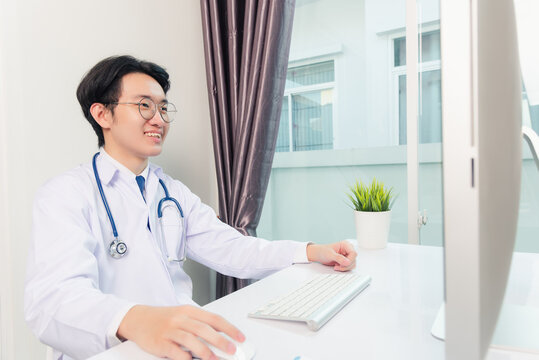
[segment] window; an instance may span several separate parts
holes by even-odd
[[[429,143],[441,143],[441,82],[440,59],[440,30],[436,30],[428,32],[424,32],[421,37],[420,46],[420,64],[419,69],[420,73],[419,78],[420,85],[419,104],[419,121],[418,125],[419,131],[418,138],[420,144]],[[400,145],[405,145],[407,136],[406,129],[406,42],[405,37],[393,38],[393,79],[397,92],[396,103],[398,123],[398,137]]]
[[[335,77],[334,70],[334,60],[288,68],[285,91],[281,113],[279,132],[276,147],[276,152],[282,152],[333,149],[333,107],[334,81]]]
[[[408,170],[407,157],[409,146],[399,146],[399,123],[406,123],[405,108],[401,109],[403,115],[399,119],[398,92],[399,75],[406,75],[404,31],[406,0],[381,1],[377,0],[297,0],[296,4],[288,69],[276,153],[273,160],[271,175],[257,232],[258,236],[269,239],[292,239],[322,243],[355,237],[353,218],[346,196],[347,186],[358,180],[369,182],[374,177],[392,187],[399,196],[393,207],[389,238],[391,242],[405,243],[418,240],[408,236],[409,217],[416,218],[418,213],[408,215],[408,201],[420,201],[417,194],[408,194]],[[442,244],[441,219],[441,143],[422,145],[421,160],[429,163],[421,168],[425,196],[421,198],[422,209],[428,209],[429,227],[423,227],[429,246]],[[421,27],[430,33],[423,35],[422,81],[426,84],[434,84],[422,90],[437,95],[431,88],[438,84],[427,71],[433,70],[440,74],[439,30],[438,0],[428,0],[422,7],[423,15]],[[423,111],[439,108],[440,99],[432,96],[437,103],[423,106]],[[399,79],[405,85],[405,76]]]

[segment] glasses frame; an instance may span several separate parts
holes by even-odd
[[[110,105],[138,105],[139,115],[140,113],[141,117],[147,121],[152,119],[155,115],[156,112],[158,112],[157,108],[158,104],[155,103],[151,98],[147,97],[143,97],[142,99],[137,102],[110,102],[105,104]],[[148,100],[154,105],[151,117],[147,118],[143,115],[141,105],[144,100]],[[166,120],[161,111],[159,111],[159,115],[164,122],[168,124],[174,120],[174,116],[177,111],[176,107],[174,104],[167,101],[159,102],[159,105],[164,104],[173,105],[176,110],[170,111],[166,110],[167,114],[172,113],[172,118],[168,117]]]

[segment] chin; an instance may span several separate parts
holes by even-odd
[[[155,146],[145,146],[144,148],[140,148],[139,147],[138,152],[141,156],[145,158],[157,156],[161,154],[162,150],[162,146],[157,146],[153,145]]]
[[[153,157],[157,156],[161,154],[162,150],[160,147],[159,149],[155,149],[151,151],[150,150],[147,154],[148,157]]]

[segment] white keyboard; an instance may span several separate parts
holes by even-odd
[[[304,283],[291,292],[271,301],[255,311],[248,314],[249,317],[259,318],[306,322],[309,328],[315,332],[319,329],[341,309],[358,294],[370,284],[371,280],[370,276],[362,275],[351,273],[340,274],[321,274]]]

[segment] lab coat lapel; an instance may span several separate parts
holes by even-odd
[[[149,201],[149,205],[153,205],[157,198],[161,199],[164,195],[164,191],[160,187],[159,180],[162,175],[162,171],[161,168],[152,164],[149,164],[148,179],[146,179],[146,189],[147,201]]]
[[[150,163],[149,168],[148,175],[146,181],[146,199],[149,211],[150,226],[152,229],[156,229],[157,223],[157,205],[159,200],[164,197],[164,192],[161,188],[159,181],[161,175],[162,177],[162,172],[161,168],[157,166]]]

